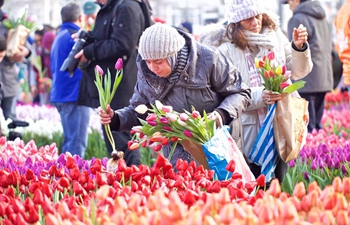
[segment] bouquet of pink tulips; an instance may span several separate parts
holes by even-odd
[[[189,140],[201,145],[208,141],[214,134],[215,129],[214,125],[215,121],[211,119],[208,119],[206,112],[204,112],[203,118],[200,113],[193,108],[191,112],[185,111],[181,113],[174,111],[172,106],[163,105],[161,102],[156,100],[155,105],[152,105],[152,109],[148,109],[146,105],[139,105],[134,110],[140,114],[144,114],[148,111],[150,112],[145,120],[140,119],[142,126],[136,126],[132,128],[133,133],[137,133],[140,134],[141,140],[138,144],[142,144],[148,141],[150,143],[159,142],[156,140],[166,139],[174,141],[178,141]],[[163,144],[168,142],[163,140]],[[138,146],[134,144],[135,147]]]
[[[156,151],[161,151],[162,147],[172,142],[172,149],[169,156],[170,160],[178,142],[190,153],[197,162],[205,168],[214,170],[216,178],[220,180],[227,179],[231,174],[226,169],[229,162],[234,159],[237,169],[235,172],[241,173],[244,181],[251,181],[255,179],[253,175],[250,171],[240,151],[231,136],[228,130],[228,126],[222,126],[216,129],[215,123],[215,119],[209,119],[205,111],[203,112],[203,116],[193,108],[190,113],[184,109],[184,112],[177,112],[173,110],[172,106],[167,106],[158,101],[155,101],[155,107],[153,104],[151,109],[144,105],[140,105],[134,110],[140,114],[143,114],[150,110],[150,112],[145,120],[140,119],[142,126],[136,126],[132,128],[132,132],[136,135],[137,139],[129,142],[129,147],[131,150],[136,149],[141,145],[144,147],[151,145],[155,145],[153,149]]]

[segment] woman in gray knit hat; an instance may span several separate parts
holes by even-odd
[[[239,73],[227,59],[227,58],[216,49],[199,44],[191,35],[176,29],[168,25],[158,23],[146,29],[140,39],[139,46],[139,55],[137,59],[138,71],[138,77],[133,96],[130,100],[130,106],[126,108],[114,111],[107,107],[107,113],[100,109],[100,117],[102,125],[110,123],[112,129],[119,131],[124,131],[129,130],[134,126],[140,124],[138,118],[142,118],[146,115],[140,115],[135,112],[135,107],[141,104],[149,105],[154,104],[157,99],[166,105],[171,105],[175,111],[183,112],[183,110],[191,111],[192,105],[198,112],[210,112],[217,111],[222,118],[225,124],[230,124],[231,120],[240,123],[239,117],[242,111],[246,109],[250,103],[250,90],[241,81],[241,77]],[[178,144],[170,161],[174,167],[178,158],[191,162],[193,158],[181,145]],[[167,158],[171,149],[171,144],[162,149]]]
[[[307,40],[307,33],[306,28],[301,25],[294,29],[293,41],[291,43],[281,30],[279,26],[278,15],[267,11],[259,4],[258,0],[227,0],[225,8],[228,23],[226,27],[222,25],[212,25],[205,33],[201,34],[199,41],[208,45],[216,46],[241,73],[243,81],[251,88],[252,104],[242,113],[243,134],[244,146],[243,151],[244,155],[248,158],[258,134],[260,128],[267,112],[267,105],[271,105],[281,99],[281,94],[274,94],[270,91],[264,89],[261,77],[255,66],[254,59],[258,58],[262,59],[266,55],[272,50],[274,51],[276,60],[281,64],[286,66],[291,72],[293,80],[297,80],[306,76],[312,70],[312,64],[310,52]],[[280,160],[275,170],[275,176],[282,183],[287,169],[287,164]],[[260,175],[260,167],[253,163],[249,163],[252,171],[256,177]]]

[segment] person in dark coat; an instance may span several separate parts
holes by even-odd
[[[136,82],[137,76],[137,70],[136,61],[138,41],[145,27],[145,18],[138,1],[130,0],[96,0],[95,2],[101,7],[97,15],[93,30],[88,33],[88,43],[75,57],[80,59],[80,67],[83,71],[83,75],[79,93],[78,104],[96,108],[100,105],[99,100],[98,91],[95,85],[95,75],[94,68],[98,64],[106,74],[108,68],[112,76],[112,85],[116,74],[115,64],[119,58],[123,58],[123,66],[124,76],[112,100],[111,105],[114,109],[119,109],[129,105],[129,100],[133,93],[133,88]],[[139,151],[129,151],[127,147],[127,141],[131,139],[129,131],[113,133],[117,150],[124,151],[124,158],[128,165],[136,165],[140,164],[140,155]],[[111,154],[113,150],[110,144],[103,127],[106,144],[109,154]]]
[[[301,24],[303,24],[307,29],[308,35],[307,39],[309,44],[312,57],[313,67],[312,71],[303,79],[306,83],[304,87],[298,90],[299,94],[309,102],[308,108],[309,112],[309,118],[308,131],[310,132],[314,129],[318,130],[322,128],[321,124],[324,108],[324,100],[326,93],[331,91],[333,88],[332,53],[332,41],[330,25],[328,23],[326,19],[326,12],[318,1],[302,0],[286,1],[288,0],[281,0],[283,4],[288,4],[292,12],[293,10],[293,15],[288,22],[288,35],[290,40],[292,39],[293,29]]]

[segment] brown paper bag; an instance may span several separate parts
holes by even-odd
[[[183,140],[181,143],[181,144],[185,149],[185,150],[189,152],[198,163],[198,164],[202,165],[205,169],[209,169],[209,168],[206,157],[201,146],[200,145],[195,143],[192,141],[187,140]]]
[[[307,127],[309,119],[308,106],[308,102],[303,98],[294,97],[289,94],[283,94],[281,100],[277,102],[277,105],[273,124],[274,130],[274,136],[277,149],[281,158],[285,162],[289,162],[297,157],[301,149],[304,145],[306,143]]]
[[[19,46],[24,46],[25,43],[27,38],[30,33],[30,30],[24,26],[23,25],[19,25],[14,29],[10,29],[8,35],[7,41],[7,45],[6,56],[11,57],[17,53],[20,53]]]

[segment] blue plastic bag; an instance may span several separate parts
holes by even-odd
[[[209,168],[215,172],[215,176],[219,180],[225,180],[231,177],[233,173],[227,172],[226,167],[231,160],[235,160],[235,172],[242,174],[242,179],[246,182],[255,180],[254,176],[251,172],[244,158],[242,153],[237,146],[229,131],[230,131],[229,126],[224,125],[226,126],[222,126],[216,130],[214,136],[202,146],[203,151],[206,157]]]

